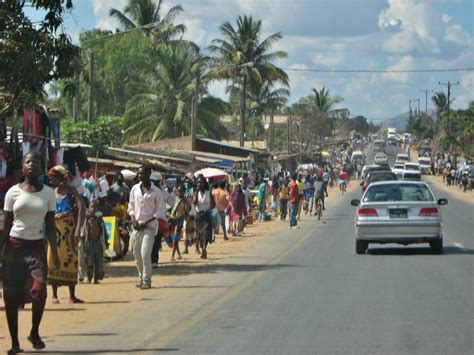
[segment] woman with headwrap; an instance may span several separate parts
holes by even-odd
[[[242,190],[241,184],[237,182],[234,187],[234,189],[230,196],[230,219],[232,226],[233,236],[240,236],[240,234],[243,229],[243,219],[247,214],[247,212],[245,200],[245,196]]]
[[[75,287],[77,283],[78,269],[78,255],[77,250],[81,235],[81,228],[84,222],[85,212],[84,202],[83,201],[74,187],[69,186],[69,176],[67,170],[63,167],[58,165],[52,168],[48,171],[48,178],[54,190],[56,199],[56,205],[55,218],[57,234],[57,247],[62,262],[59,270],[53,269],[53,261],[50,247],[48,251],[48,282],[52,285],[53,297],[53,304],[59,304],[57,292],[59,286],[68,286],[70,295],[69,303],[83,303],[83,301],[75,296]]]

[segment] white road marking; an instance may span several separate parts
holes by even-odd
[[[464,250],[465,248],[462,244],[457,242],[453,242],[453,245],[458,248]]]

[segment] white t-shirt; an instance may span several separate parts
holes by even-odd
[[[21,239],[30,240],[39,240],[45,238],[45,224],[44,219],[47,212],[55,212],[56,200],[54,192],[50,187],[44,185],[41,191],[33,193],[23,191],[18,184],[9,189],[5,196],[4,209],[5,212],[13,212],[14,217],[13,221],[13,225],[10,232],[10,236]]]
[[[211,206],[211,202],[210,191],[206,190],[204,194],[200,191],[195,191],[198,195],[198,203],[195,209],[199,212],[204,212],[210,210]]]

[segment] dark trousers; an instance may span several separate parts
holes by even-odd
[[[288,204],[288,200],[286,199],[280,199],[280,204],[281,214],[280,216],[282,220],[285,220],[287,216]]]
[[[298,203],[298,202],[294,203],[291,203],[290,206],[290,226],[296,226],[297,224]]]
[[[159,260],[159,250],[161,247],[161,242],[162,236],[159,234],[158,233],[155,237],[153,246],[151,258],[152,264],[158,264]]]

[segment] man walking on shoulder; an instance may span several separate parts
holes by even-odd
[[[299,194],[297,180],[297,175],[298,174],[294,173],[291,180],[290,187],[290,229],[296,228],[300,228],[297,225],[298,203],[299,205]]]
[[[131,245],[137,267],[139,278],[136,287],[143,289],[151,289],[152,267],[151,256],[155,235],[158,229],[158,219],[167,219],[162,214],[162,209],[160,208],[164,203],[163,196],[157,187],[150,181],[151,169],[149,166],[141,166],[138,171],[138,178],[140,182],[133,187],[130,193],[130,197],[128,211],[132,224]]]

